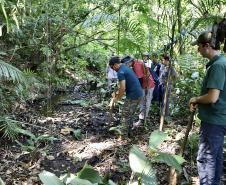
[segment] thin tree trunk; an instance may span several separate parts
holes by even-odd
[[[178,25],[179,40],[179,53],[182,54],[183,54],[184,51],[182,39],[182,32],[181,34],[182,30],[182,24],[181,9],[181,0],[178,0],[177,3],[177,11]]]
[[[170,59],[169,64],[168,72],[166,85],[164,93],[164,99],[163,106],[161,110],[160,125],[159,130],[162,131],[163,131],[163,127],[165,118],[166,105],[168,94],[168,90],[170,79],[171,68],[172,64]]]
[[[119,3],[118,17],[118,37],[117,41],[118,39],[117,48],[117,55],[119,55],[120,45],[120,31],[121,17],[121,6]]]

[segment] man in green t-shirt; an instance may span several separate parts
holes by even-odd
[[[198,108],[198,116],[201,120],[200,135],[199,147],[197,159],[197,164],[200,181],[200,185],[219,185],[222,174],[223,168],[223,152],[224,136],[226,133],[226,66],[226,58],[221,54],[220,49],[213,46],[211,40],[212,35],[211,32],[203,32],[193,44],[198,45],[198,52],[205,58],[210,59],[206,66],[206,74],[203,80],[200,96],[191,98],[189,102],[191,112],[194,111],[197,106]]]

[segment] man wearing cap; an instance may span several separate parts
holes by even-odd
[[[153,95],[154,87],[154,81],[151,74],[150,73],[149,69],[145,66],[143,62],[133,58],[129,56],[125,56],[121,61],[123,63],[133,68],[133,70],[139,80],[143,90],[143,92],[145,95],[142,99],[140,103],[140,109],[139,120],[133,124],[133,128],[137,127],[144,123],[145,117],[147,119],[150,108]]]
[[[120,58],[116,56],[110,59],[109,64],[110,67],[117,72],[119,84],[119,88],[117,92],[113,94],[113,97],[111,101],[110,106],[111,107],[119,100],[123,97],[124,93],[126,93],[126,99],[124,103],[122,114],[123,121],[122,125],[127,133],[125,134],[130,134],[129,132],[132,127],[133,122],[134,114],[143,96],[143,92],[140,84],[138,79],[132,69],[131,69],[127,66],[121,63]]]
[[[194,111],[197,106],[198,108],[198,116],[201,120],[200,135],[199,147],[197,159],[197,164],[200,181],[200,185],[219,185],[223,169],[223,152],[224,136],[226,133],[226,59],[221,53],[219,49],[213,45],[211,40],[212,36],[211,32],[203,32],[193,44],[198,46],[198,52],[205,58],[210,59],[206,66],[206,74],[203,80],[200,96],[191,98],[189,102],[191,112]]]

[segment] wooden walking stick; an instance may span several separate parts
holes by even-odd
[[[190,116],[189,122],[187,126],[184,138],[180,151],[180,155],[183,156],[184,154],[185,149],[187,142],[189,134],[190,130],[191,131],[194,119],[195,111],[193,111]]]
[[[185,149],[187,142],[189,134],[190,130],[191,131],[194,119],[195,111],[193,111],[190,116],[190,117],[186,130],[182,145],[181,146],[180,150],[179,155],[183,156],[184,154]],[[176,171],[174,168],[170,168],[169,183],[169,185],[177,185],[178,183],[179,180],[180,182],[180,176]]]

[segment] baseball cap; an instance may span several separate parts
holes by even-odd
[[[125,56],[127,57],[122,58],[121,63],[128,64],[128,63],[133,61],[135,59],[130,56]]]
[[[212,33],[209,31],[204,31],[206,32],[202,32],[197,39],[197,40],[191,43],[192,46],[200,44],[211,43],[211,41]]]

